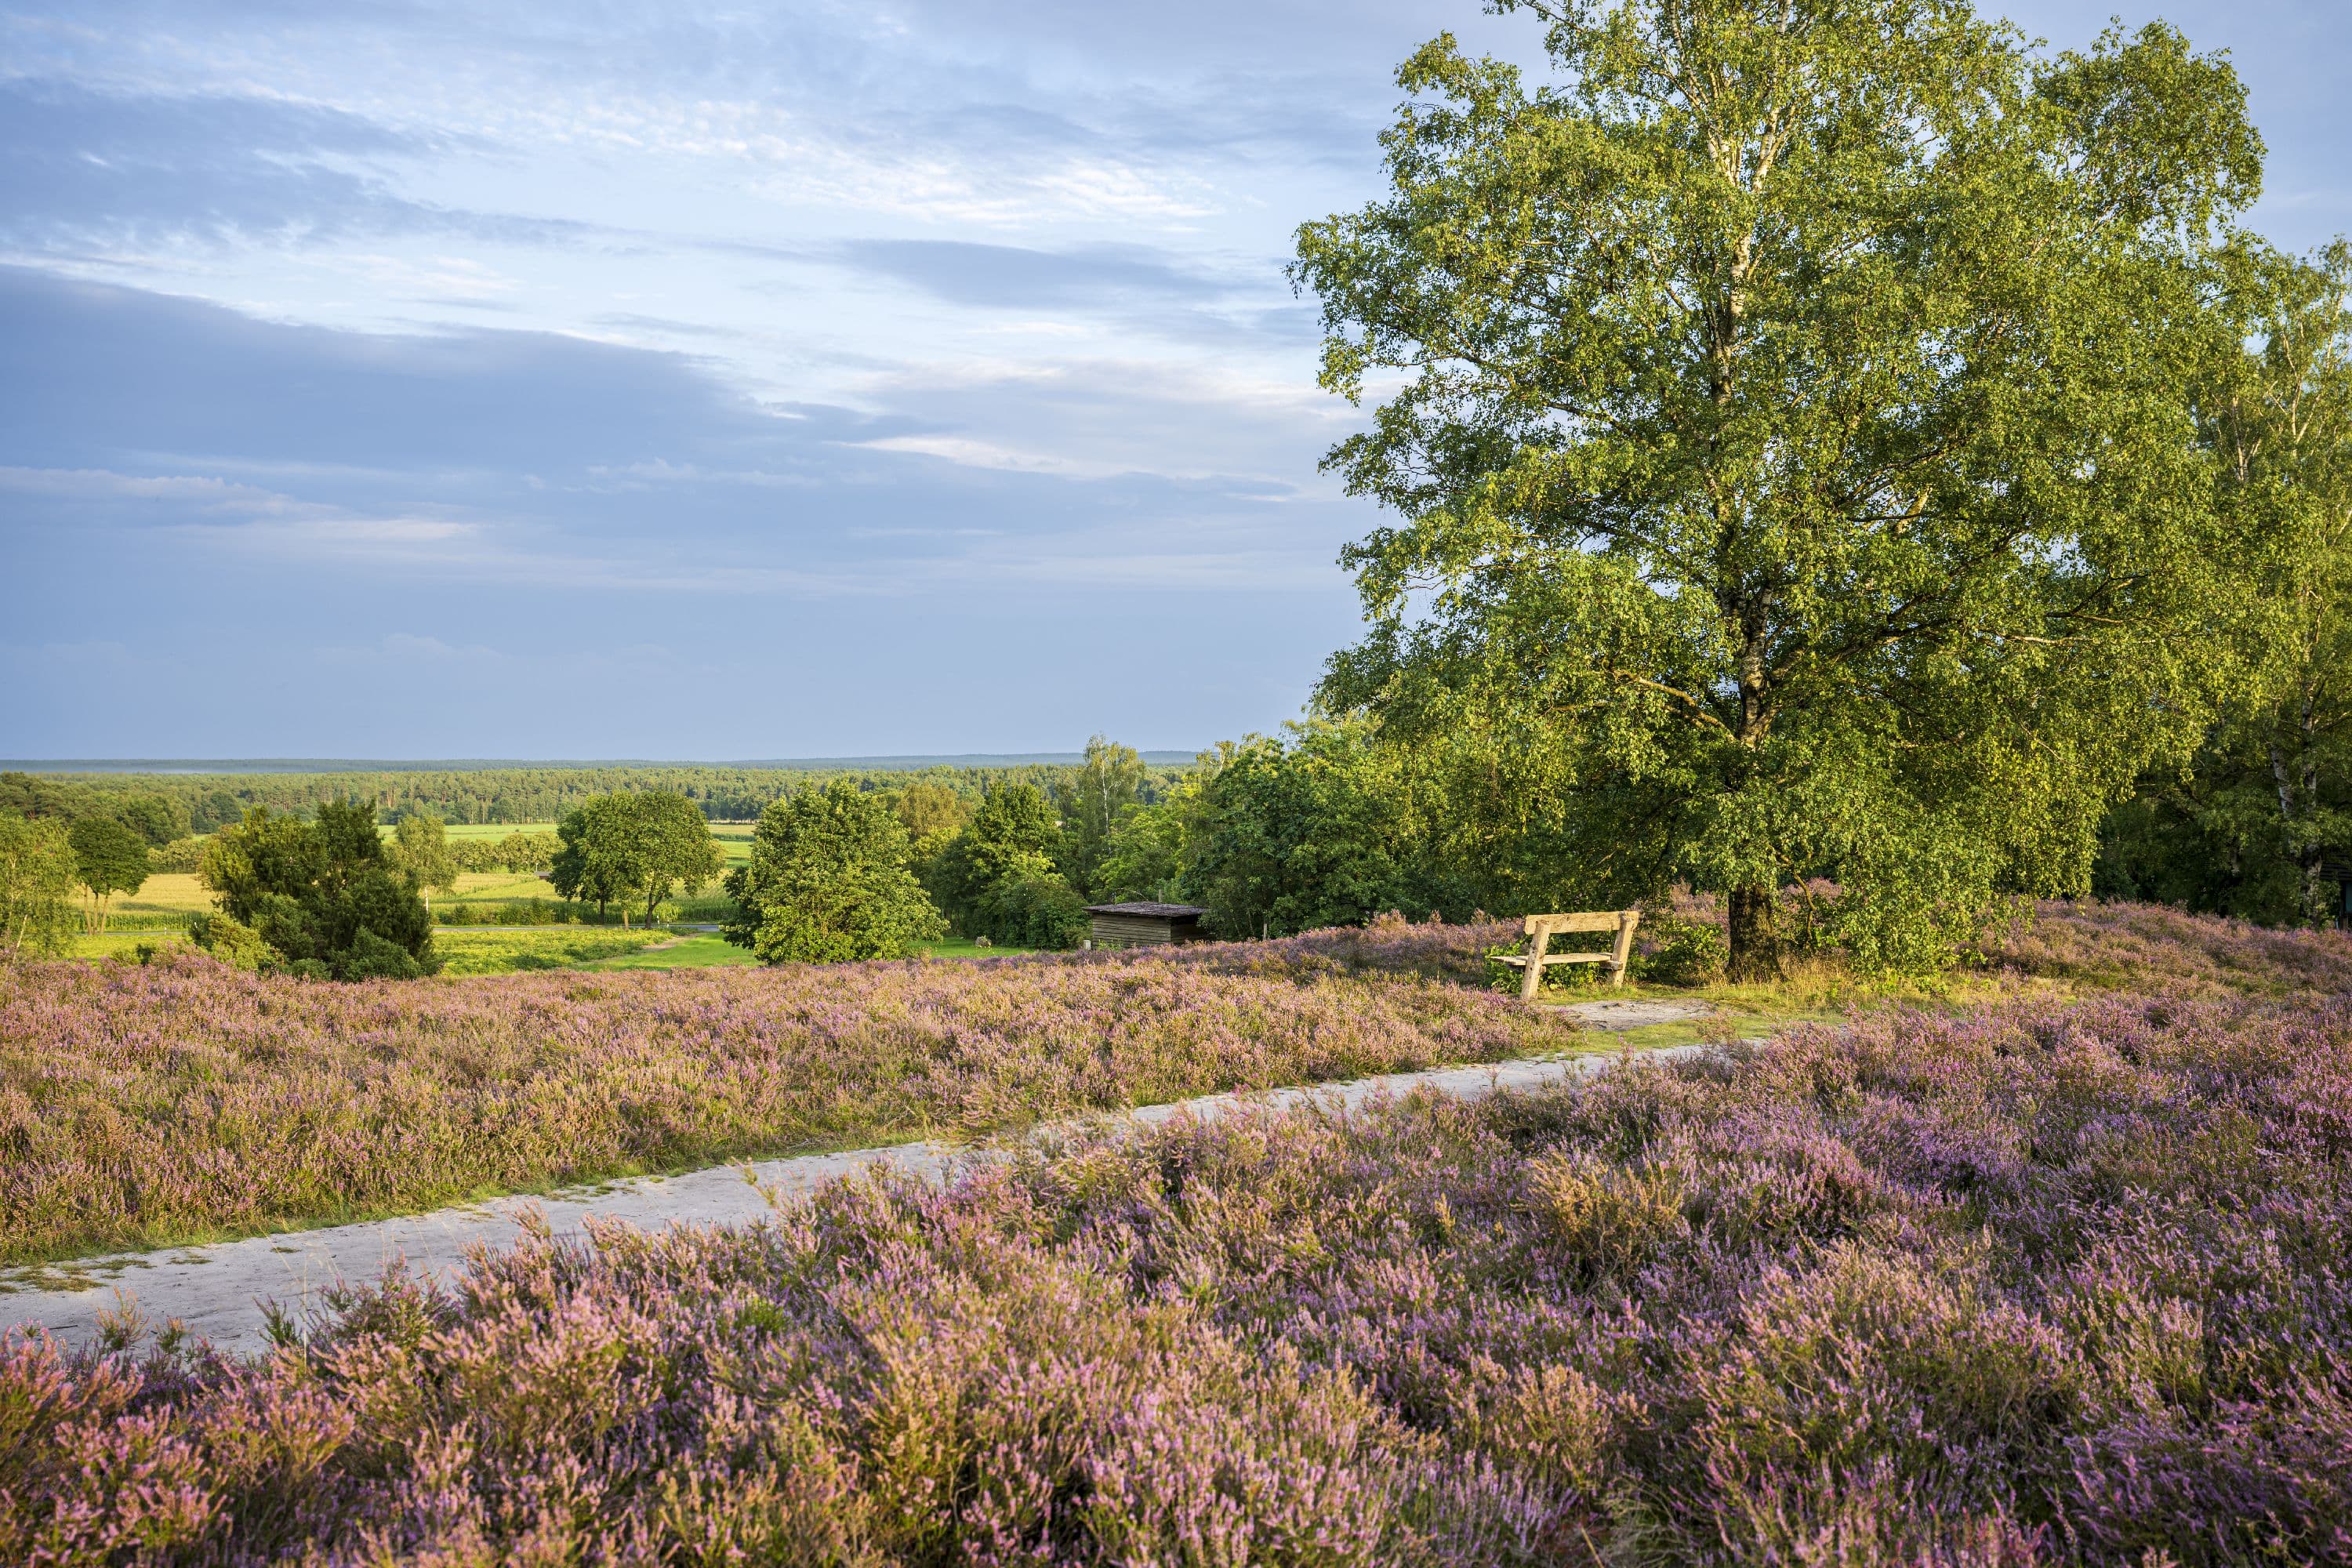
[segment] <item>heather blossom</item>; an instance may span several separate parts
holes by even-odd
[[[737,1230],[601,1231],[485,1256],[446,1294],[394,1272],[243,1362],[184,1345],[68,1350],[27,1335],[0,1352],[0,1561],[602,1562],[1390,1563],[2203,1563],[2352,1561],[2352,1286],[2340,1243],[2352,1215],[2352,1005],[2129,997],[1874,1016],[1673,1068],[1631,1066],[1572,1088],[1465,1104],[1423,1095],[1359,1114],[1286,1112],[1080,1137],[969,1170],[946,1191],[893,1179],[839,1184]]]

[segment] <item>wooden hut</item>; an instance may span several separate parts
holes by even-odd
[[[1126,902],[1087,907],[1091,919],[1090,945],[1098,948],[1118,948],[1186,942],[1205,940],[1198,922],[1209,910],[1199,907],[1157,902]]]

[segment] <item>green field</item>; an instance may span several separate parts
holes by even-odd
[[[588,968],[662,970],[749,965],[758,962],[748,949],[735,946],[716,934],[703,933],[674,938],[659,945],[583,965]]]
[[[444,975],[465,976],[531,970],[583,968],[639,952],[645,948],[672,940],[669,933],[659,929],[625,931],[614,928],[488,928],[437,931],[435,935],[434,949],[442,960]]]
[[[437,929],[434,947],[444,961],[444,975],[465,976],[546,969],[674,969],[750,965],[758,962],[748,950],[731,945],[713,931],[678,932],[662,928],[625,930],[617,927],[487,927]],[[176,926],[166,929],[121,929],[74,937],[68,954],[81,959],[131,958],[142,942],[159,945],[185,942]],[[967,938],[951,938],[919,947],[928,957],[950,960],[1020,955],[1033,950],[1007,947],[979,947]]]

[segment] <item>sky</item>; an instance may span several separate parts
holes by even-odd
[[[1096,731],[1148,749],[1190,749],[1296,718],[1328,654],[1359,635],[1358,603],[1336,554],[1379,520],[1317,468],[1362,415],[1315,387],[1316,318],[1283,275],[1297,225],[1375,198],[1397,62],[1434,34],[1539,67],[1536,25],[1453,0],[794,0],[767,5],[396,0],[0,4],[0,757],[762,757],[1074,751]],[[2191,0],[2164,7],[2020,0],[2007,15],[2061,48],[2160,14],[2237,64],[2272,154],[2255,227],[2297,249],[2352,229],[2344,0]]]

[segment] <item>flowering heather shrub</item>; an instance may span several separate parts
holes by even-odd
[[[1331,928],[1265,942],[1197,944],[1166,950],[1167,960],[1231,973],[1286,973],[1325,971],[1347,973],[1372,973],[1410,975],[1484,988],[1486,983],[1486,950],[1520,943],[1525,938],[1518,920],[1460,924],[1411,922],[1393,913],[1375,918],[1368,926]]]
[[[1138,955],[653,973],[546,973],[440,983],[331,986],[240,973],[182,949],[144,966],[59,964],[0,967],[0,1262],[430,1207],[469,1195],[808,1148],[867,1144],[940,1131],[976,1135],[1055,1117],[1213,1092],[1505,1058],[1573,1043],[1573,1026],[1446,985],[1278,955],[1218,967]]]
[[[1881,1015],[1714,1065],[1621,1071],[1574,1090],[1466,1104],[1420,1098],[1354,1119],[1270,1115],[1103,1140],[970,1173],[947,1194],[912,1184],[839,1184],[740,1231],[600,1232],[596,1251],[546,1240],[486,1258],[448,1297],[399,1279],[353,1297],[265,1362],[62,1350],[23,1337],[0,1349],[0,1561],[626,1562],[1321,1563],[2268,1563],[2352,1561],[2352,1286],[2341,1248],[2352,1214],[2352,1002],[2290,1013],[2269,1005],[2119,999],[1945,1016]]]
[[[2326,996],[2352,992],[2352,931],[2268,929],[2223,917],[2196,915],[2157,904],[2086,901],[2072,903],[2042,901],[2031,920],[1994,934],[1982,945],[1984,961],[2028,975],[2063,980],[2107,988],[2203,995],[2242,994]]]

